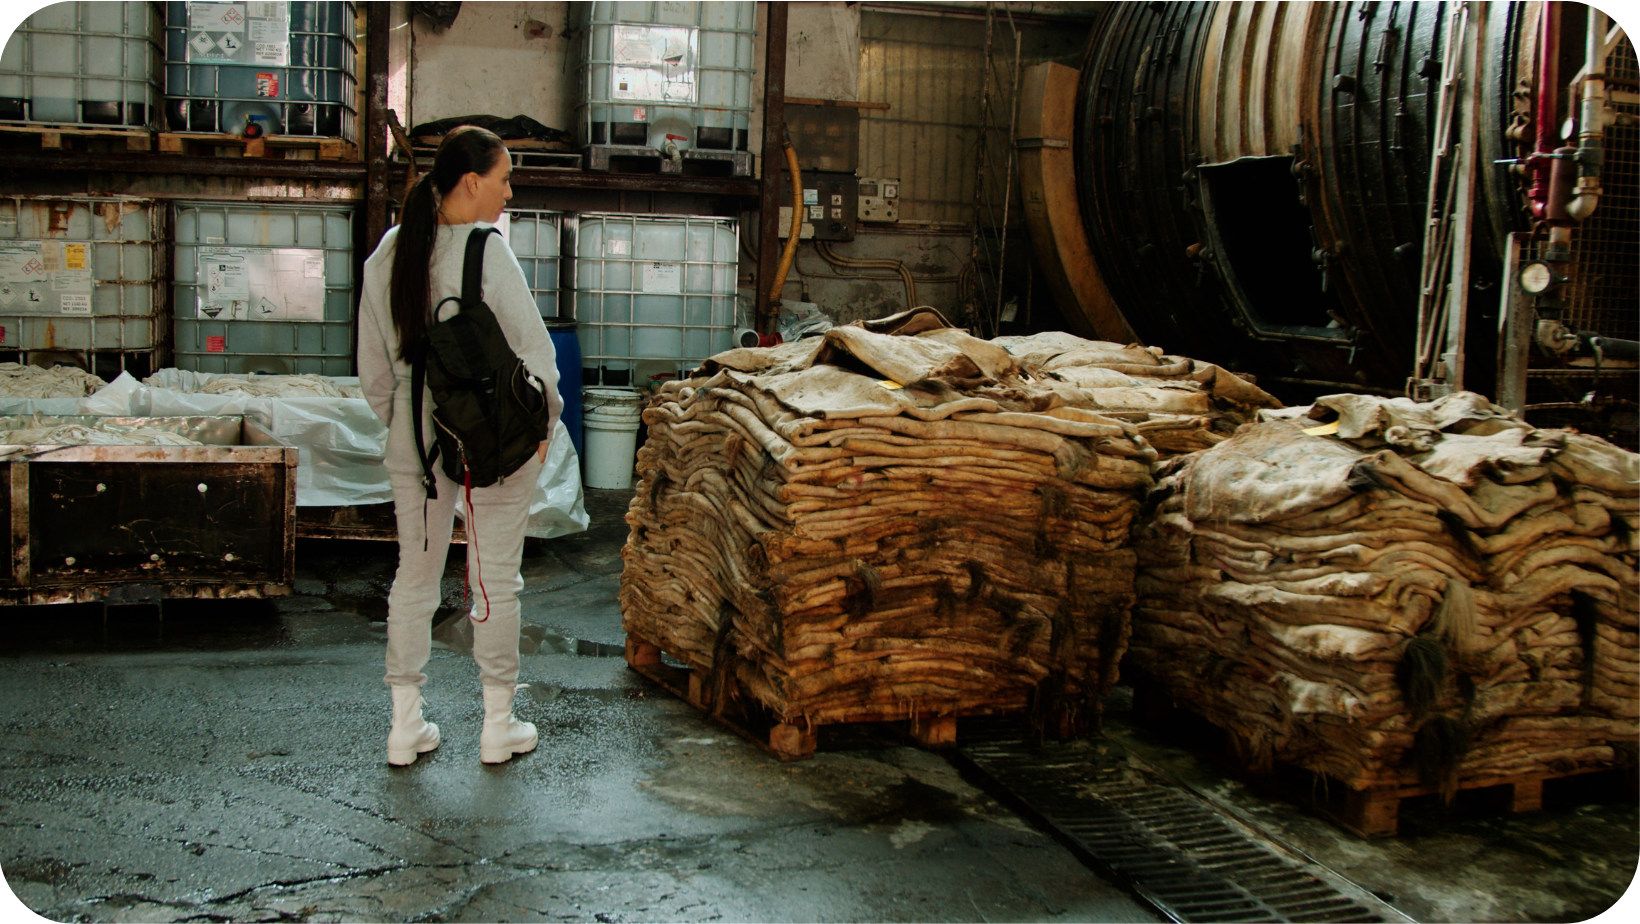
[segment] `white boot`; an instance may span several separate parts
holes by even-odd
[[[438,725],[424,721],[422,710],[423,703],[419,687],[413,685],[397,684],[390,686],[393,704],[393,716],[387,744],[387,762],[393,766],[406,766],[414,763],[419,755],[436,749],[441,744]]]
[[[512,706],[516,689],[509,686],[484,685],[482,689],[484,706],[484,719],[480,739],[480,758],[484,764],[497,764],[506,762],[516,755],[530,752],[536,747],[538,738],[535,724],[520,721],[513,715]]]

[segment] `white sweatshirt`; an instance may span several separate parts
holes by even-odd
[[[398,227],[389,229],[380,244],[365,263],[359,322],[357,361],[363,392],[374,412],[389,428],[385,459],[389,472],[418,474],[422,471],[409,421],[412,416],[412,367],[399,358],[399,345],[390,310],[391,275]],[[562,409],[554,349],[523,272],[507,243],[497,235],[490,235],[484,252],[483,295],[507,340],[529,371],[545,384],[551,421],[556,422]],[[430,276],[430,304],[436,306],[444,297],[459,296],[467,238],[477,224],[442,225],[437,226]],[[428,449],[435,445],[431,394],[425,394],[422,428]]]

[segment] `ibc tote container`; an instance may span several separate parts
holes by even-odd
[[[176,204],[173,291],[176,366],[203,372],[352,375],[354,344],[354,208],[331,206],[287,206],[197,202]]]
[[[357,37],[354,2],[175,2],[167,2],[166,37],[166,120],[172,131],[243,134],[250,123],[265,135],[331,137],[357,141]]]
[[[562,305],[559,292],[561,285],[561,239],[563,216],[560,212],[519,209],[510,209],[506,211],[508,241],[523,270],[554,347],[559,378],[558,386],[563,405],[561,417],[579,456],[583,448],[582,436],[581,399],[582,362],[576,321]]]
[[[593,2],[571,5],[582,28],[579,59],[584,75],[577,116],[580,145],[632,145],[661,148],[670,137],[680,149],[748,150],[756,10],[753,2]]]
[[[579,216],[575,248],[576,307],[584,367],[592,384],[645,384],[633,380],[636,365],[660,365],[679,373],[692,369],[707,357],[730,348],[736,315],[736,278],[738,266],[738,227],[735,219],[699,217],[588,213]]]
[[[155,353],[162,340],[164,300],[157,269],[162,262],[163,213],[152,200],[128,198],[48,198],[0,197],[0,353],[21,361],[51,359],[69,362],[110,380],[124,368],[145,376],[157,365]]]
[[[561,250],[560,237],[562,216],[560,212],[522,209],[507,209],[507,241],[521,266],[542,318],[550,322],[561,315],[559,298]]]
[[[25,122],[67,125],[149,127],[157,123],[162,95],[161,57],[164,34],[163,14],[157,2],[64,2],[43,7],[24,20],[7,41],[0,57],[0,122]]]

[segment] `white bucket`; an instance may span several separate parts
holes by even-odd
[[[585,476],[583,482],[588,487],[604,489],[628,489],[632,484],[637,434],[643,402],[643,394],[635,388],[605,387],[585,387],[583,391],[583,416]]]

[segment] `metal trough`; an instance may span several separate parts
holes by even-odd
[[[153,418],[65,417],[0,417],[0,430],[26,426],[111,423],[172,431],[206,444],[197,446],[108,445],[0,445],[0,523],[8,527],[9,566],[0,571],[0,604],[95,602],[150,602],[168,598],[256,598],[290,594],[294,575],[296,449],[283,445],[253,422],[238,416]]]

